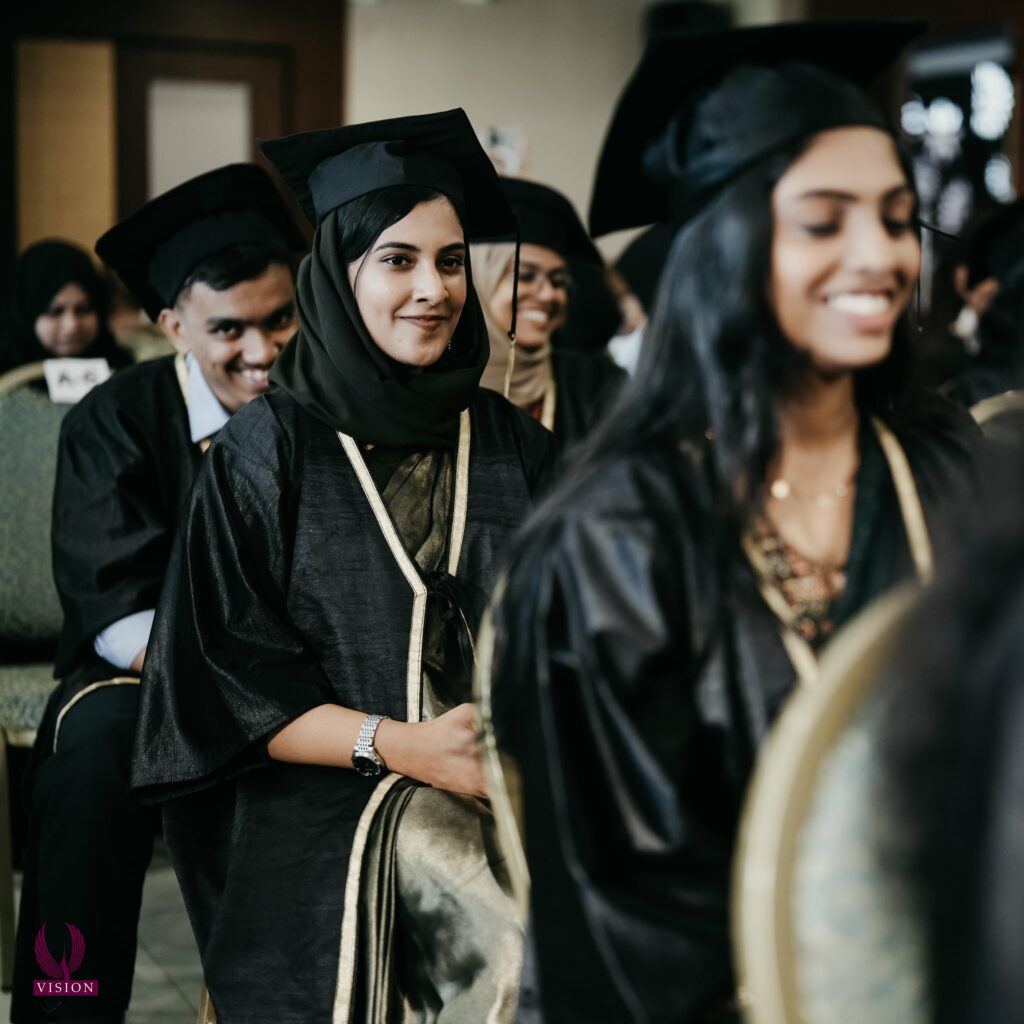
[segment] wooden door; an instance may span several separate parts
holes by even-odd
[[[191,176],[233,160],[262,160],[254,139],[275,137],[291,130],[290,113],[291,72],[288,53],[266,49],[128,42],[120,44],[117,52],[118,212],[124,218],[153,196]],[[161,97],[174,97],[177,90],[186,109],[174,120],[176,136],[169,140],[154,137],[160,128],[167,131],[166,115],[161,115]],[[225,100],[221,114],[203,108],[202,97]],[[170,158],[179,174],[160,166],[161,153],[165,162]],[[194,117],[195,133],[180,117]],[[231,123],[240,116],[244,122]]]

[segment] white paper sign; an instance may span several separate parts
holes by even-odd
[[[112,374],[107,360],[102,358],[58,358],[43,361],[43,365],[45,377],[51,401],[55,403],[74,404],[86,395],[92,388],[108,379]]]

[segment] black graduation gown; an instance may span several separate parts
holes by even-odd
[[[743,557],[726,573],[718,562],[705,481],[692,456],[667,445],[617,459],[581,483],[568,510],[535,535],[515,557],[527,575],[513,579],[498,610],[490,685],[496,736],[515,763],[521,786],[526,855],[531,879],[530,910],[543,1018],[551,1024],[652,1023],[712,1021],[730,1000],[734,986],[729,936],[730,865],[741,804],[757,751],[794,684],[795,672],[781,640],[779,623],[758,592],[753,572]],[[888,466],[874,436],[865,432],[845,593],[836,617],[842,622],[914,568]],[[938,515],[971,462],[970,425],[961,429],[931,427],[901,433],[935,549],[941,557],[943,544]]]
[[[53,571],[65,618],[56,656],[55,675],[62,679],[67,699],[89,682],[123,673],[95,655],[92,641],[106,626],[128,615],[156,606],[170,554],[173,537],[203,455],[191,438],[187,410],[172,356],[142,363],[121,372],[91,392],[69,412],[62,425],[54,499],[53,532]]]
[[[332,703],[418,721],[427,587],[401,548],[357,446],[308,414],[284,391],[276,389],[236,414],[208,451],[176,543],[146,661],[132,779],[144,799],[164,801],[164,833],[196,934],[209,990],[221,1024],[262,1020],[281,1022],[348,1021],[352,1006],[361,862],[373,816],[399,775],[369,780],[350,770],[276,763],[264,753],[270,732],[318,705]],[[550,435],[497,394],[479,390],[462,418],[448,568],[480,597],[466,611],[472,625],[499,563],[548,473]]]
[[[556,348],[552,350],[553,375],[556,387],[553,431],[559,451],[564,452],[581,442],[600,419],[627,379],[626,373],[603,354],[588,353]]]

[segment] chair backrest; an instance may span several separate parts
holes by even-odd
[[[1005,392],[982,400],[971,407],[970,412],[984,433],[989,439],[1019,448],[1024,442],[1024,390],[1017,389]]]
[[[899,635],[899,629],[917,594],[914,586],[885,596],[841,633],[823,659],[817,681],[797,692],[781,715],[760,758],[743,814],[734,878],[734,944],[747,1021],[757,1024],[922,1024],[929,1019],[925,941],[907,881],[894,873],[887,858],[889,819],[882,802],[881,740],[887,707],[886,694],[874,684]]]
[[[51,402],[45,389],[33,385],[43,377],[41,363],[33,376],[20,367],[13,388],[7,376],[0,378],[0,641],[41,642],[56,639],[62,624],[62,613],[52,576],[51,539],[52,503],[60,425],[70,406]]]

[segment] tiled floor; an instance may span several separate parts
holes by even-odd
[[[201,967],[186,913],[174,874],[166,857],[157,849],[148,873],[144,890],[132,1001],[127,1017],[127,1024],[192,1024],[195,1020],[202,981]],[[4,992],[0,997],[0,1021],[7,1022],[11,997]]]

